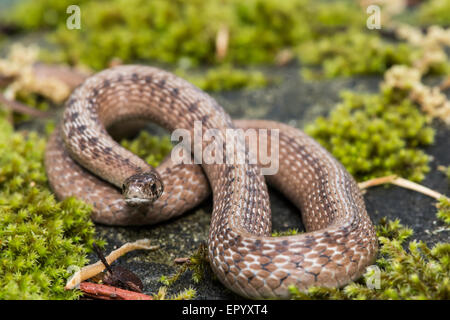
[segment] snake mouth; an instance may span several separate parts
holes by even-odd
[[[125,202],[130,206],[137,206],[146,205],[150,204],[154,202],[155,201],[150,199],[134,198],[124,198]]]
[[[147,205],[152,203],[158,199],[162,195],[164,188],[161,180],[158,174],[154,172],[145,172],[143,173],[136,174],[126,179],[122,186],[122,193],[124,197],[125,202],[129,205],[134,206]]]

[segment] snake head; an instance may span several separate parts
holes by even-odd
[[[127,204],[134,206],[150,204],[160,197],[163,192],[164,188],[163,184],[159,175],[155,172],[143,172],[131,176],[126,179],[122,186],[122,193]]]

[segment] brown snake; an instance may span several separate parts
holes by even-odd
[[[52,136],[48,143],[45,161],[51,187],[59,198],[75,196],[94,206],[93,221],[113,225],[134,225],[155,223],[178,215],[193,207],[208,196],[210,185],[213,196],[213,210],[208,242],[209,258],[213,270],[223,284],[240,295],[252,298],[289,298],[289,286],[294,285],[303,291],[311,286],[341,286],[360,277],[375,257],[377,249],[377,239],[357,184],[343,166],[315,141],[299,130],[278,122],[259,120],[241,120],[233,122],[214,99],[186,81],[160,69],[144,66],[119,66],[99,73],[89,78],[73,92],[67,103],[61,126]],[[141,159],[115,142],[106,130],[114,124],[132,121],[137,119],[153,121],[170,131],[179,128],[188,129],[192,134],[194,120],[202,121],[203,129],[214,128],[224,137],[226,129],[237,127],[279,129],[278,160],[279,171],[274,175],[266,176],[267,181],[278,189],[302,211],[302,217],[307,233],[293,236],[271,237],[271,215],[266,184],[258,166],[253,164],[227,164],[175,165],[168,159],[155,171]],[[119,189],[126,181],[126,190],[135,188],[128,185],[131,176],[137,177],[137,187],[149,188],[152,196],[147,205],[128,205]],[[150,180],[141,179],[150,172]]]

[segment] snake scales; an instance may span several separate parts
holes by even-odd
[[[241,120],[233,122],[215,100],[186,81],[160,69],[144,66],[119,66],[99,73],[89,78],[73,92],[67,103],[62,123],[49,140],[46,152],[45,162],[50,184],[58,198],[74,196],[94,205],[93,220],[110,225],[134,225],[155,223],[178,215],[193,207],[208,196],[211,187],[213,196],[213,210],[209,235],[208,248],[210,264],[220,281],[231,290],[243,296],[253,298],[289,298],[289,286],[293,285],[303,290],[311,286],[341,286],[360,277],[376,255],[377,242],[375,233],[356,182],[337,160],[312,139],[299,130],[278,122],[258,120]],[[278,149],[279,153],[277,174],[266,177],[267,182],[275,186],[302,211],[302,217],[307,233],[293,236],[271,237],[271,215],[266,184],[258,166],[251,164],[215,164],[189,165],[173,164],[169,158],[155,170],[138,157],[117,144],[106,130],[113,125],[142,119],[155,122],[170,131],[180,127],[193,133],[194,120],[202,121],[203,129],[215,128],[222,136],[228,127],[280,129]],[[148,205],[128,205],[119,189],[130,176],[153,173],[150,185],[157,194]]]

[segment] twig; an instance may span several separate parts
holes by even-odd
[[[370,187],[377,186],[382,184],[391,183],[398,177],[394,175],[390,175],[392,176],[387,176],[371,179],[364,182],[358,183],[359,188],[361,189],[365,189]]]
[[[94,250],[99,258],[100,260],[108,271],[112,274],[114,273],[110,265],[106,259],[98,246],[94,243],[92,245]]]
[[[51,117],[49,113],[45,112],[32,108],[17,101],[7,99],[4,95],[0,93],[0,103],[2,103],[10,109],[16,112],[33,116],[41,118],[46,118]]]
[[[109,285],[122,288],[128,290],[142,293],[143,286],[142,282],[138,276],[131,271],[122,267],[118,266],[112,267],[106,260],[102,252],[98,246],[94,242],[92,245],[94,250],[107,270],[107,275],[103,279],[103,283]]]
[[[98,299],[111,300],[153,300],[153,297],[145,294],[140,293],[122,289],[106,285],[93,283],[89,282],[81,282],[80,285],[80,290],[87,296]]]
[[[93,277],[101,272],[105,269],[105,265],[101,261],[97,261],[96,263],[83,267],[80,271],[76,272],[68,281],[65,287],[66,290],[74,289],[75,287],[83,281]],[[160,247],[158,246],[150,246],[150,239],[142,239],[132,243],[127,243],[118,249],[113,251],[106,257],[106,261],[110,264],[121,256],[131,251],[136,250],[154,250]]]
[[[223,25],[219,28],[216,38],[216,56],[219,61],[223,60],[226,57],[228,49],[229,41],[229,30],[227,26]]]
[[[408,189],[424,194],[438,200],[441,198],[446,196],[429,188],[413,182],[409,180],[392,175],[393,176],[388,176],[372,179],[358,184],[360,189],[364,189],[375,186],[388,183],[392,184]]]

